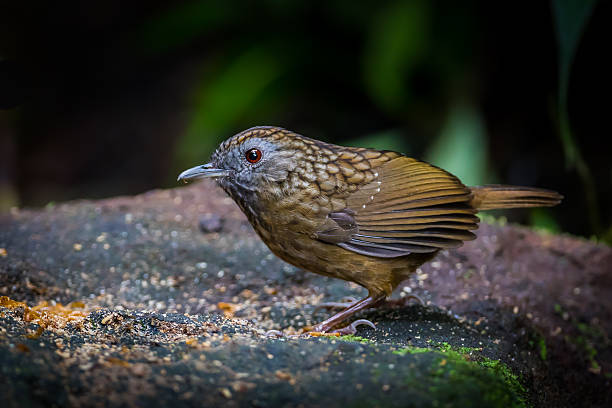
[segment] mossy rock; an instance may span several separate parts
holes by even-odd
[[[443,252],[401,286],[396,298],[417,293],[426,305],[410,303],[368,311],[357,317],[374,321],[376,330],[361,326],[355,336],[317,338],[304,336],[275,339],[264,335],[271,328],[292,334],[330,315],[314,306],[321,302],[365,295],[362,288],[295,269],[274,257],[256,236],[236,206],[208,182],[186,188],[92,202],[87,201],[59,204],[40,210],[16,210],[0,216],[0,297],[0,356],[0,393],[6,406],[176,406],[414,406],[609,406],[612,399],[610,372],[612,368],[612,283],[609,278],[612,252],[609,247],[566,236],[546,235],[513,225],[480,225],[479,238],[456,250]],[[216,214],[223,218],[221,231],[202,233],[198,227],[199,215]]]

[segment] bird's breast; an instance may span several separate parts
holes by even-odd
[[[316,239],[316,232],[324,222],[329,212],[341,210],[347,206],[343,197],[314,194],[317,190],[301,188],[298,192],[275,198],[267,195],[258,195],[238,203],[259,236],[275,255],[287,262],[302,269],[328,276],[355,282],[373,291],[390,294],[399,279],[404,279],[414,268],[410,259],[404,258],[391,259],[373,258],[348,251],[334,244],[327,243]]]

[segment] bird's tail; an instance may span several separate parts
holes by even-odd
[[[554,206],[560,203],[564,197],[555,191],[537,188],[501,185],[487,185],[481,186],[470,187],[472,194],[470,205],[478,210],[506,209],[528,207],[545,207]]]

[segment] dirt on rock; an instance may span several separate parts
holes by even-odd
[[[612,406],[612,248],[570,236],[546,234],[517,226],[481,223],[477,239],[456,250],[442,252],[399,287],[393,297],[400,301],[359,315],[376,323],[376,330],[360,325],[357,336],[313,337],[301,333],[307,327],[327,317],[330,311],[315,307],[320,303],[366,294],[359,286],[298,270],[273,256],[252,230],[235,204],[211,183],[98,201],[76,201],[35,210],[15,210],[0,216],[0,398],[11,406],[224,406],[555,406]],[[283,330],[285,337],[266,337],[267,330]],[[411,294],[420,296],[426,305],[409,300]]]

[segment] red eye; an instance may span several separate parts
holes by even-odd
[[[258,149],[254,148],[246,152],[245,157],[248,162],[254,164],[260,161],[262,157],[262,152]]]

